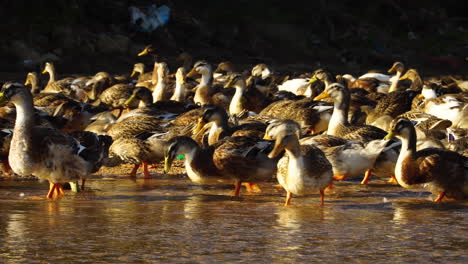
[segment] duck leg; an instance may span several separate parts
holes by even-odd
[[[325,196],[324,189],[320,189],[320,206],[324,206],[324,198]]]
[[[255,183],[246,182],[241,184],[244,186],[245,186],[248,192],[261,192],[261,190],[259,186]]]
[[[440,192],[436,199],[435,198],[434,202],[441,202],[443,198],[444,198],[446,193],[444,192]]]
[[[134,167],[130,173],[130,177],[134,178],[136,177],[136,173],[139,167],[139,165],[137,164],[135,164]]]
[[[84,177],[81,182],[81,189],[83,192],[85,188],[85,184],[86,180]]]
[[[329,191],[334,189],[334,179],[332,179],[330,183],[326,188],[326,190],[328,190]]]
[[[361,184],[368,184],[368,182],[372,173],[372,169],[367,169],[369,170],[366,170],[363,180],[362,179]]]
[[[146,162],[141,163],[143,164],[144,175],[144,179],[150,179],[152,178],[148,170],[148,163]]]
[[[49,199],[54,199],[54,200],[59,198],[65,195],[65,194],[62,187],[60,183],[54,183],[50,182],[49,187],[49,191],[46,197]]]
[[[395,176],[396,175],[391,175],[391,177],[388,181],[388,183],[391,183],[396,184],[394,183],[398,184],[398,182]]]
[[[49,190],[47,195],[46,196],[47,199],[52,199],[53,197],[53,195],[55,191],[56,186],[51,182],[49,182]]]
[[[343,180],[347,178],[349,176],[346,174],[335,174],[334,176],[333,174],[333,179],[336,180]]]
[[[236,181],[234,184],[235,188],[233,196],[234,196],[238,197],[240,192],[241,185],[241,181]]]
[[[289,191],[287,191],[287,195],[286,197],[284,206],[288,206],[290,203],[292,197],[292,193]]]

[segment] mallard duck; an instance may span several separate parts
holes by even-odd
[[[261,112],[265,107],[271,103],[271,100],[267,97],[261,92],[253,85],[250,87],[246,87],[246,81],[244,76],[240,74],[232,74],[224,87],[227,88],[234,87],[236,91],[233,96],[229,105],[229,114],[231,115],[240,116],[247,111],[251,111],[257,113]]]
[[[83,89],[88,98],[93,101],[96,100],[103,91],[116,84],[123,83],[125,83],[119,80],[118,80],[113,76],[110,74],[106,72],[97,72],[91,79],[86,82],[84,89]]]
[[[131,177],[136,177],[136,173],[140,165],[143,165],[144,175],[144,179],[150,179],[151,177],[148,170],[148,164],[155,164],[163,160],[166,147],[166,133],[142,133],[131,138],[130,136],[117,138],[110,147],[109,151],[109,155],[111,158],[115,156],[119,157],[124,162],[128,164],[135,164],[130,174]]]
[[[457,199],[462,199],[468,197],[468,159],[460,154],[447,150],[435,148],[427,148],[416,152],[416,133],[412,122],[404,118],[394,119],[391,125],[391,129],[385,139],[389,139],[395,136],[401,139],[402,146],[395,170],[395,175],[398,182],[403,188],[412,188],[421,186],[438,195],[434,202],[440,202],[445,197]]]
[[[138,77],[137,82],[141,84],[142,82],[151,81],[152,76],[152,72],[145,72],[145,64],[141,63],[135,63],[131,74],[130,77],[134,77],[137,73],[138,75]]]
[[[399,115],[411,110],[412,103],[413,99],[417,96],[418,92],[411,90],[404,91],[397,91],[391,92],[386,96],[382,98],[377,101],[377,105],[371,110],[373,111],[368,111],[366,120],[366,124],[371,124],[380,118],[387,116],[391,118],[395,118]]]
[[[56,80],[56,73],[54,64],[51,62],[46,62],[44,69],[41,74],[45,74],[48,73],[49,75],[49,80],[46,86],[41,92],[48,93],[69,93],[70,87],[70,85],[73,80],[73,78],[65,78],[60,80]]]
[[[196,107],[195,105],[191,105],[180,102],[170,100],[166,101],[159,101],[153,103],[153,97],[151,91],[144,87],[136,87],[131,95],[125,103],[125,105],[133,105],[135,101],[139,101],[138,107],[123,114],[118,118],[117,123],[129,117],[134,116],[140,116],[145,115],[155,117],[160,119],[166,121],[174,119],[178,115]]]
[[[103,91],[95,102],[93,102],[93,105],[98,105],[102,104],[111,109],[119,109],[118,117],[121,115],[124,108],[135,108],[138,106],[138,102],[136,101],[131,105],[127,104],[127,100],[131,97],[135,88],[132,84],[116,84]]]
[[[13,172],[19,175],[33,175],[41,179],[48,180],[50,184],[49,191],[46,198],[54,199],[64,195],[61,183],[78,181],[80,179],[84,179],[91,173],[95,160],[84,157],[81,154],[84,149],[76,139],[56,129],[45,127],[34,126],[32,115],[34,111],[32,96],[29,90],[23,85],[16,83],[6,83],[2,88],[0,92],[0,106],[9,101],[13,103],[17,110],[17,115],[8,159]]]
[[[327,130],[329,121],[331,117],[332,109],[331,103],[315,101],[311,98],[304,98],[297,100],[282,100],[272,103],[263,109],[259,114],[262,115],[272,116],[276,118],[285,119],[292,119],[299,123],[306,132],[305,134],[309,132],[312,134]],[[310,80],[309,83],[313,84],[318,83],[322,85],[316,86],[317,89],[322,89],[325,85],[329,85],[334,78],[331,73],[323,69],[319,69],[314,72],[313,76]]]
[[[278,181],[287,192],[285,206],[289,205],[293,194],[296,195],[303,195],[312,192],[320,191],[320,205],[323,206],[324,202],[324,191],[332,182],[333,173],[331,164],[321,150],[312,145],[300,145],[299,140],[300,128],[298,124],[291,120],[277,121],[270,124],[265,134],[265,138],[275,140],[275,144],[273,149],[268,155],[269,158],[279,157],[283,150],[287,151],[278,162],[277,167],[277,177]]]
[[[407,89],[420,92],[424,83],[421,77],[416,69],[409,69],[404,75],[399,78],[399,80],[404,80],[408,79],[411,80],[411,84],[409,88]]]
[[[29,72],[27,75],[27,77],[24,84],[25,86],[30,85],[31,87],[30,89],[32,94],[34,94],[38,93],[40,88],[39,87],[38,81],[38,77],[36,72]]]
[[[195,87],[195,94],[193,99],[194,103],[200,105],[211,104],[215,104],[222,105],[223,107],[228,105],[232,96],[227,96],[223,93],[220,92],[216,93],[217,89],[213,85],[213,71],[211,65],[205,61],[199,61],[195,63],[192,69],[187,75],[186,77],[192,77],[198,74],[202,75],[200,83]]]
[[[104,111],[91,117],[90,119],[92,122],[83,130],[86,131],[92,132],[99,135],[106,135],[110,127],[115,123],[117,119],[112,113],[108,111]]]
[[[134,115],[136,116],[131,116],[113,124],[107,132],[107,135],[111,136],[114,140],[114,141],[121,137],[130,138],[134,137],[142,133],[147,132],[157,132],[161,133],[166,132],[161,125],[161,118],[156,117],[147,115]]]
[[[464,94],[447,94],[434,98],[425,99],[423,108],[422,109],[424,112],[435,116],[442,119],[449,119],[452,123],[452,127],[459,128],[468,128],[468,100]]]
[[[201,148],[192,138],[185,136],[180,136],[170,139],[167,143],[168,147],[165,155],[164,172],[168,173],[172,165],[174,159],[180,155],[184,155],[185,160],[184,162],[187,175],[191,181],[197,184],[224,183],[234,183],[234,179],[222,174],[217,168],[213,162],[213,153],[216,147],[214,145],[207,148]]]
[[[259,122],[246,122],[242,124],[235,126],[229,126],[229,117],[226,111],[222,107],[216,106],[211,106],[206,108],[206,109],[198,120],[197,124],[193,130],[193,134],[197,135],[208,122],[213,122],[209,130],[208,137],[208,145],[213,145],[221,139],[227,136],[230,136],[234,134],[237,136],[251,136],[255,137],[263,138],[264,131],[266,127],[265,123]]]
[[[264,94],[272,94],[277,91],[277,86],[285,82],[289,79],[290,75],[281,75],[273,72],[268,65],[262,63],[254,66],[251,71],[251,76],[247,80],[247,86],[254,84],[256,88]]]
[[[254,137],[240,136],[224,138],[217,146],[213,154],[213,161],[218,170],[223,177],[228,177],[233,179],[235,184],[234,196],[239,196],[240,188],[243,182],[248,183],[256,183],[271,180],[276,171],[276,164],[277,160],[266,157],[273,147],[273,143],[270,141],[262,140]]]
[[[334,109],[327,130],[327,134],[342,137],[346,139],[352,139],[364,143],[376,139],[382,139],[386,134],[386,132],[376,127],[367,125],[351,125],[348,121],[348,115],[350,99],[350,94],[348,89],[341,84],[335,83],[327,86],[325,90],[321,94],[314,98],[314,100],[318,100],[329,97],[332,97],[334,101]]]
[[[398,86],[398,82],[404,70],[404,64],[400,62],[395,62],[392,66],[387,72],[396,74],[392,76],[380,73],[367,73],[361,76],[357,79],[348,74],[342,75],[349,81],[348,88],[360,88],[364,89],[369,92],[373,92],[388,93],[396,91]]]

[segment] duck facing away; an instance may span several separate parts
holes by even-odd
[[[459,153],[443,149],[433,148],[427,148],[416,152],[416,133],[412,122],[405,118],[401,118],[392,121],[391,128],[386,138],[388,139],[396,136],[402,140],[402,147],[395,169],[395,175],[398,182],[403,188],[413,188],[422,185],[433,193],[438,195],[434,202],[440,202],[445,197],[456,199],[463,199],[468,197],[468,159]]]

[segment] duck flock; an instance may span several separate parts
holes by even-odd
[[[47,199],[58,199],[64,195],[63,185],[70,183],[73,192],[84,188],[86,179],[103,166],[134,165],[129,177],[136,177],[139,167],[143,168],[144,178],[151,178],[150,166],[164,163],[164,172],[169,174],[174,161],[183,159],[187,176],[195,184],[234,184],[234,196],[239,196],[242,185],[249,191],[259,191],[262,183],[277,181],[286,191],[285,205],[290,204],[292,197],[312,193],[320,193],[320,205],[324,204],[325,191],[333,186],[333,182],[362,175],[362,184],[367,184],[372,175],[388,178],[391,183],[407,188],[424,188],[436,195],[435,202],[450,199],[468,199],[468,82],[459,76],[443,76],[436,78],[424,78],[414,69],[408,69],[400,62],[395,62],[387,73],[368,72],[358,77],[347,74],[336,75],[325,69],[298,74],[280,74],[264,64],[255,65],[251,70],[240,71],[229,61],[219,63],[216,69],[206,61],[198,61],[193,64],[190,54],[182,53],[177,61],[181,66],[172,74],[166,62],[157,60],[152,71],[145,71],[145,64],[136,63],[130,76],[116,76],[103,71],[91,76],[74,76],[58,79],[52,62],[46,63],[42,74],[49,74],[49,81],[42,88],[37,72],[28,73],[25,83],[4,82],[0,94],[0,157],[3,174],[7,177],[33,176],[50,183]],[[156,51],[149,45],[138,56],[150,55]]]

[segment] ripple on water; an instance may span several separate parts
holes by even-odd
[[[467,201],[436,204],[428,199],[429,193],[410,191],[378,181],[367,187],[348,181],[337,183],[333,191],[327,194],[324,207],[317,206],[319,199],[318,194],[292,198],[292,206],[283,207],[285,193],[271,184],[262,185],[263,192],[258,194],[248,194],[243,190],[239,198],[231,198],[232,186],[196,186],[184,179],[131,180],[117,177],[90,181],[90,190],[83,193],[69,194],[61,201],[31,200],[27,197],[45,195],[47,184],[33,181],[0,181],[0,259],[13,263],[76,262],[94,263],[183,262],[211,263],[215,262],[284,263],[302,262],[405,263],[412,262],[425,263],[430,262],[461,263],[466,262],[468,227],[468,205]]]

